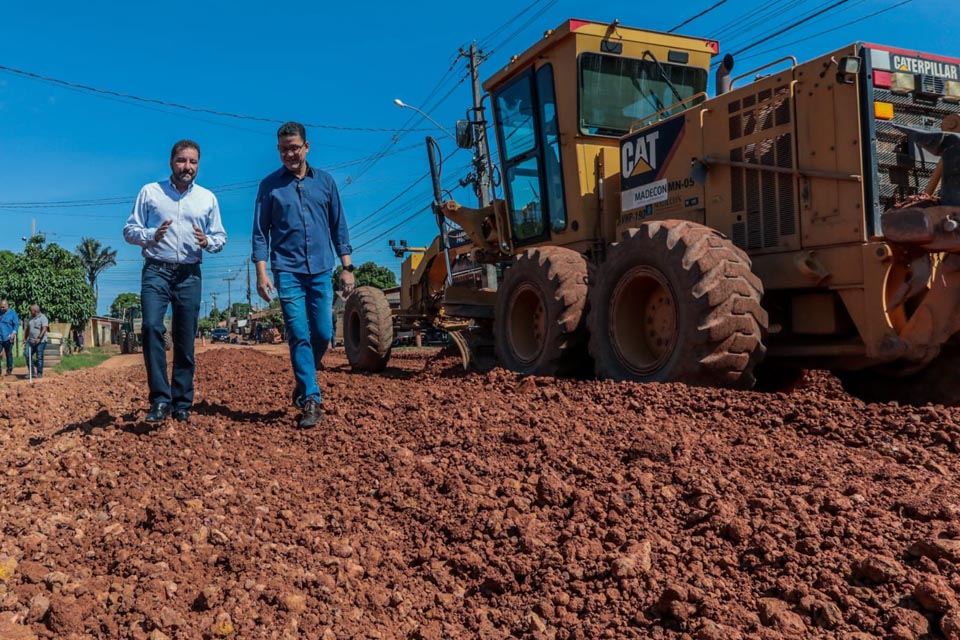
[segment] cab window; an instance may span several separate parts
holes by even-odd
[[[566,227],[559,139],[559,128],[553,80],[552,66],[546,64],[536,72],[529,70],[494,94],[494,102],[498,141],[502,154],[505,193],[509,210],[514,244],[520,246],[546,239],[550,230],[559,231]]]

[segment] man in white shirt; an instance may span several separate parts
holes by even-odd
[[[220,252],[227,241],[217,200],[213,193],[195,183],[200,157],[199,144],[190,140],[181,140],[174,145],[170,157],[171,177],[167,180],[147,184],[141,190],[123,231],[126,242],[141,246],[145,263],[142,271],[141,294],[143,354],[148,376],[150,409],[146,417],[147,422],[160,422],[170,415],[181,421],[189,421],[194,394],[193,379],[195,366],[194,339],[197,329],[202,284],[200,266],[203,250],[213,253]],[[172,383],[167,379],[164,315],[172,304],[173,364]]]

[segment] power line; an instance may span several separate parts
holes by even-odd
[[[733,53],[736,56],[785,33],[801,25],[818,16],[828,12],[850,1],[851,0],[839,0],[811,14],[750,44]]]
[[[376,232],[384,223],[388,223],[393,220],[405,210],[416,203],[428,200],[432,200],[433,196],[431,191],[417,193],[399,205],[390,213],[385,215],[383,221],[378,220],[372,225],[364,229],[360,230],[362,221],[356,225],[351,225],[351,237],[352,241],[356,241],[362,237]],[[459,174],[471,167],[471,164],[465,164],[453,170],[455,174]],[[412,185],[403,191],[408,193],[414,185]],[[416,182],[422,181],[425,177],[429,176],[429,172],[424,176]],[[386,207],[386,204],[377,211],[378,212]],[[372,214],[367,216],[364,220],[371,218]],[[452,158],[459,149],[450,156]]]
[[[778,16],[785,16],[796,6],[802,4],[803,0],[775,0],[760,9],[752,9],[745,14],[736,16],[728,22],[715,29],[709,37],[724,43],[724,48],[729,48],[731,42],[741,39],[751,37],[758,25],[769,26],[768,22]]]
[[[388,201],[357,222],[350,225],[355,230],[377,214],[414,188],[418,184],[431,175],[429,171],[428,171],[412,183],[406,188]]]
[[[512,32],[497,44],[489,48],[487,52],[487,56],[492,55],[496,50],[500,49],[519,35],[548,10],[554,6],[558,0],[550,0],[547,4],[542,7]],[[515,17],[519,17],[524,12],[522,12]]]
[[[194,112],[208,114],[235,119],[284,124],[284,120],[238,114],[180,104],[162,100],[137,96],[67,81],[11,67],[0,65],[0,70],[30,78],[75,89],[79,89],[96,94],[110,96]],[[395,129],[336,125],[320,123],[305,123],[305,127],[343,131],[366,132],[395,132]],[[432,127],[422,129],[410,129],[410,131],[433,131]]]
[[[487,48],[495,37],[512,25],[517,24],[515,22],[543,0],[534,0],[511,18],[502,24],[492,32],[480,39],[478,46],[480,49]]]
[[[136,199],[131,196],[115,196],[113,197],[69,200],[39,201],[0,202],[0,209],[66,208],[119,205],[129,205]],[[233,191],[249,189],[259,185],[260,179],[242,181],[204,187],[212,191],[217,195]],[[322,167],[326,171],[332,171],[356,165],[366,161],[369,156]],[[420,143],[403,147],[390,151],[387,155],[394,155],[421,147]]]
[[[774,49],[769,49],[746,56],[740,59],[749,59],[778,51],[784,47],[789,46],[810,40],[821,36],[859,23],[863,21],[913,2],[913,0],[904,0],[896,4],[874,12],[860,17],[843,24],[805,37],[797,40],[782,44],[778,47]]]
[[[667,33],[673,33],[677,30],[699,18],[709,13],[720,6],[726,3],[729,0],[720,0],[713,5],[706,9],[682,22],[669,30]]]

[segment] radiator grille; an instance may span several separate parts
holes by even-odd
[[[796,201],[793,175],[760,169],[731,167],[731,211],[737,218],[732,227],[733,242],[742,248],[752,250],[778,247],[781,236],[796,234]],[[728,106],[730,147],[729,156],[731,161],[790,169],[794,168],[794,141],[791,121],[792,107],[788,85],[766,89],[733,102]]]
[[[910,143],[907,135],[894,128],[894,124],[939,132],[942,119],[952,113],[960,113],[960,104],[951,104],[941,100],[937,102],[907,95],[896,95],[886,89],[874,88],[874,101],[893,103],[894,107],[894,117],[893,121],[876,120],[877,141],[875,151],[877,166],[877,184],[881,213],[909,196],[923,191],[937,164],[937,158],[921,152]],[[925,76],[933,81],[942,80]]]

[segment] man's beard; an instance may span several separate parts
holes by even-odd
[[[183,171],[176,175],[178,181],[184,184],[188,184],[192,183],[195,178],[195,174],[185,171]]]

